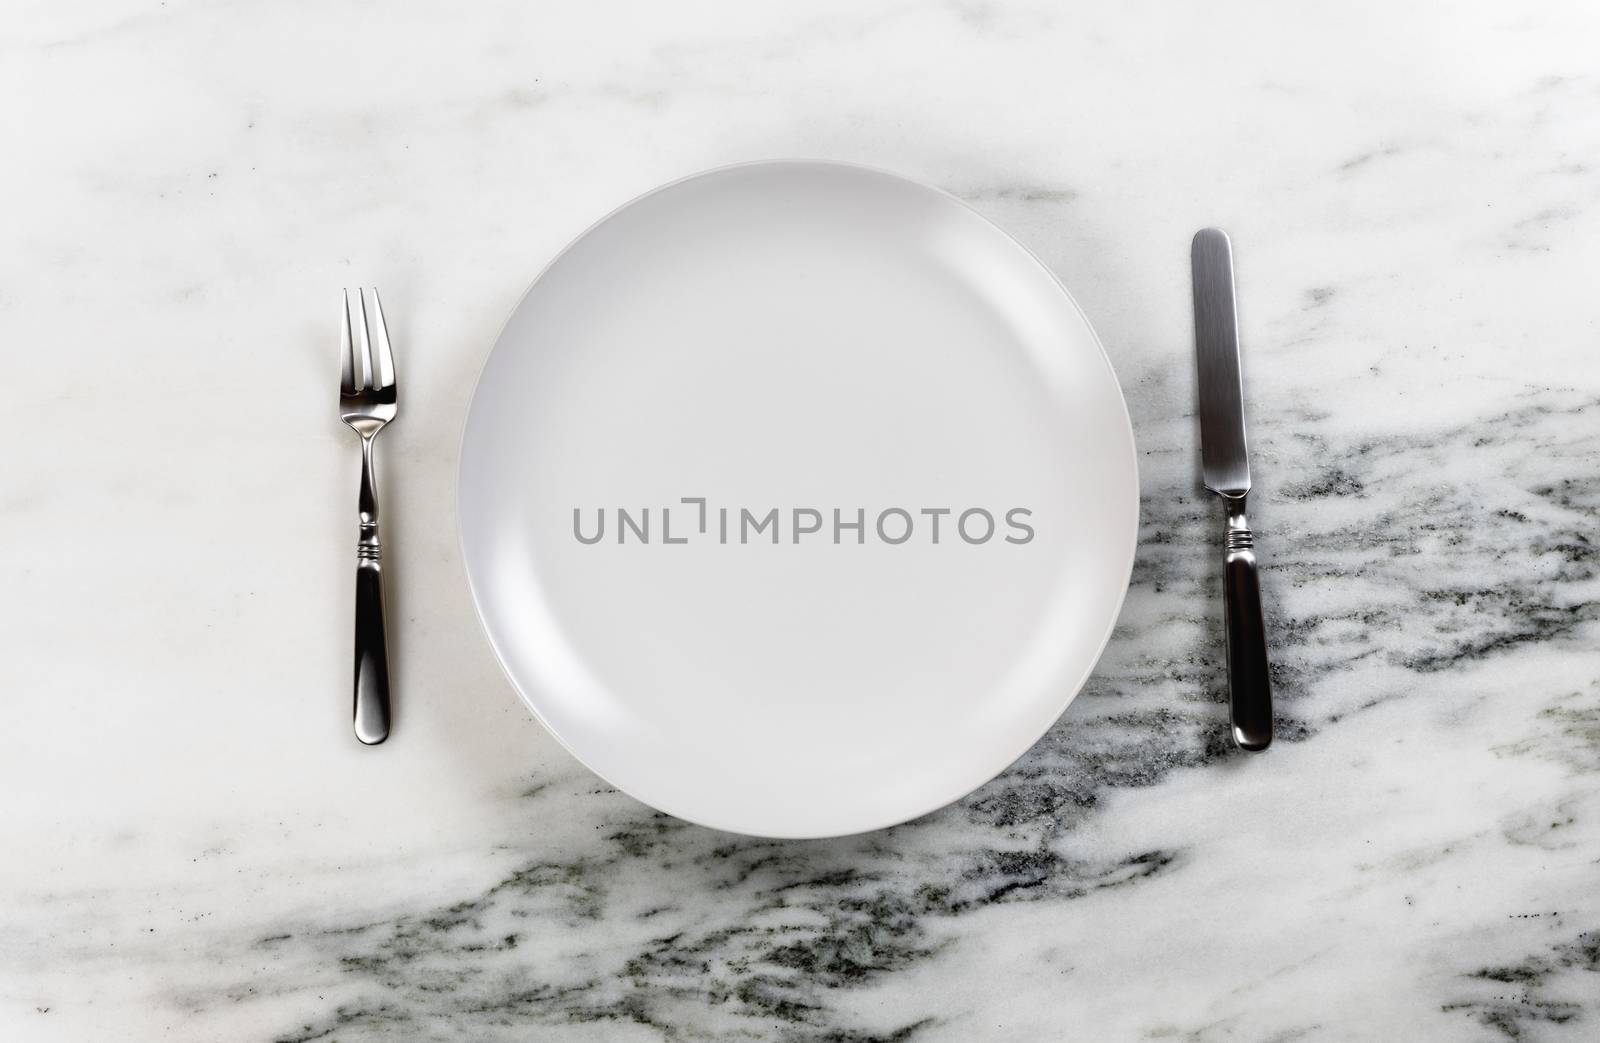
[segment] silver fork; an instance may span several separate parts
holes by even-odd
[[[380,430],[397,415],[396,385],[392,351],[376,288],[371,290],[375,322],[369,325],[364,292],[359,290],[354,301],[345,290],[341,362],[340,419],[360,435],[362,442],[362,468],[359,498],[359,535],[357,553],[353,722],[357,739],[368,745],[384,742],[390,729],[389,670],[373,441]]]

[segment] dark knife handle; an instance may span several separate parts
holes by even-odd
[[[1253,536],[1247,521],[1245,496],[1223,498],[1227,508],[1227,528],[1224,560],[1227,655],[1232,731],[1238,747],[1248,751],[1265,750],[1273,738],[1273,717],[1264,625]]]

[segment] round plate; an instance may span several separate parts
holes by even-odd
[[[1139,488],[1130,422],[1111,367],[1088,322],[1052,274],[1014,240],[951,196],[892,175],[833,163],[771,162],[715,170],[663,187],[619,209],[580,237],[539,277],[510,318],[480,377],[466,425],[458,486],[463,553],[475,602],[503,669],[541,722],[582,762],[616,787],[661,810],[714,828],[775,837],[826,837],[891,825],[936,809],[994,777],[1044,733],[1084,683],[1109,636],[1129,579],[1136,539]]]

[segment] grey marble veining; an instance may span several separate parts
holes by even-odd
[[[1585,6],[1281,9],[831,3],[813,9],[481,6],[463,11],[414,0],[377,10],[157,4],[30,8],[0,67],[17,118],[3,124],[13,224],[0,249],[0,632],[0,839],[0,1037],[7,1039],[741,1041],[1594,1039],[1600,1025],[1600,327],[1590,273],[1600,270],[1600,83],[1591,57],[1600,19]],[[603,211],[660,181],[718,163],[780,154],[859,160],[945,186],[1012,231],[1062,277],[1094,322],[1122,379],[1139,442],[1144,515],[1134,585],[1094,678],[1047,737],[1002,776],[948,809],[892,830],[827,842],[776,842],[715,833],[657,814],[596,782],[533,723],[492,664],[462,585],[450,509],[456,441],[470,385],[503,315],[544,260]],[[1258,758],[1231,749],[1224,724],[1218,504],[1198,487],[1188,293],[1187,237],[1205,223],[1233,232],[1280,742]],[[345,729],[352,458],[332,408],[333,288],[379,283],[413,394],[387,448],[399,715],[391,744],[358,750]],[[216,388],[244,389],[225,416],[212,405]],[[349,60],[355,37],[384,59]]]

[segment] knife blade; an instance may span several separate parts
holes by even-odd
[[[1207,228],[1195,234],[1192,252],[1195,333],[1198,365],[1203,479],[1207,488],[1224,495],[1248,493],[1251,483],[1245,430],[1231,242],[1221,229]]]
[[[1207,228],[1194,235],[1191,253],[1199,397],[1202,473],[1205,486],[1222,497],[1227,512],[1224,545],[1224,593],[1230,711],[1234,741],[1244,750],[1264,750],[1272,740],[1273,718],[1264,623],[1259,594],[1258,565],[1246,510],[1251,481],[1245,430],[1231,241],[1221,229]]]

